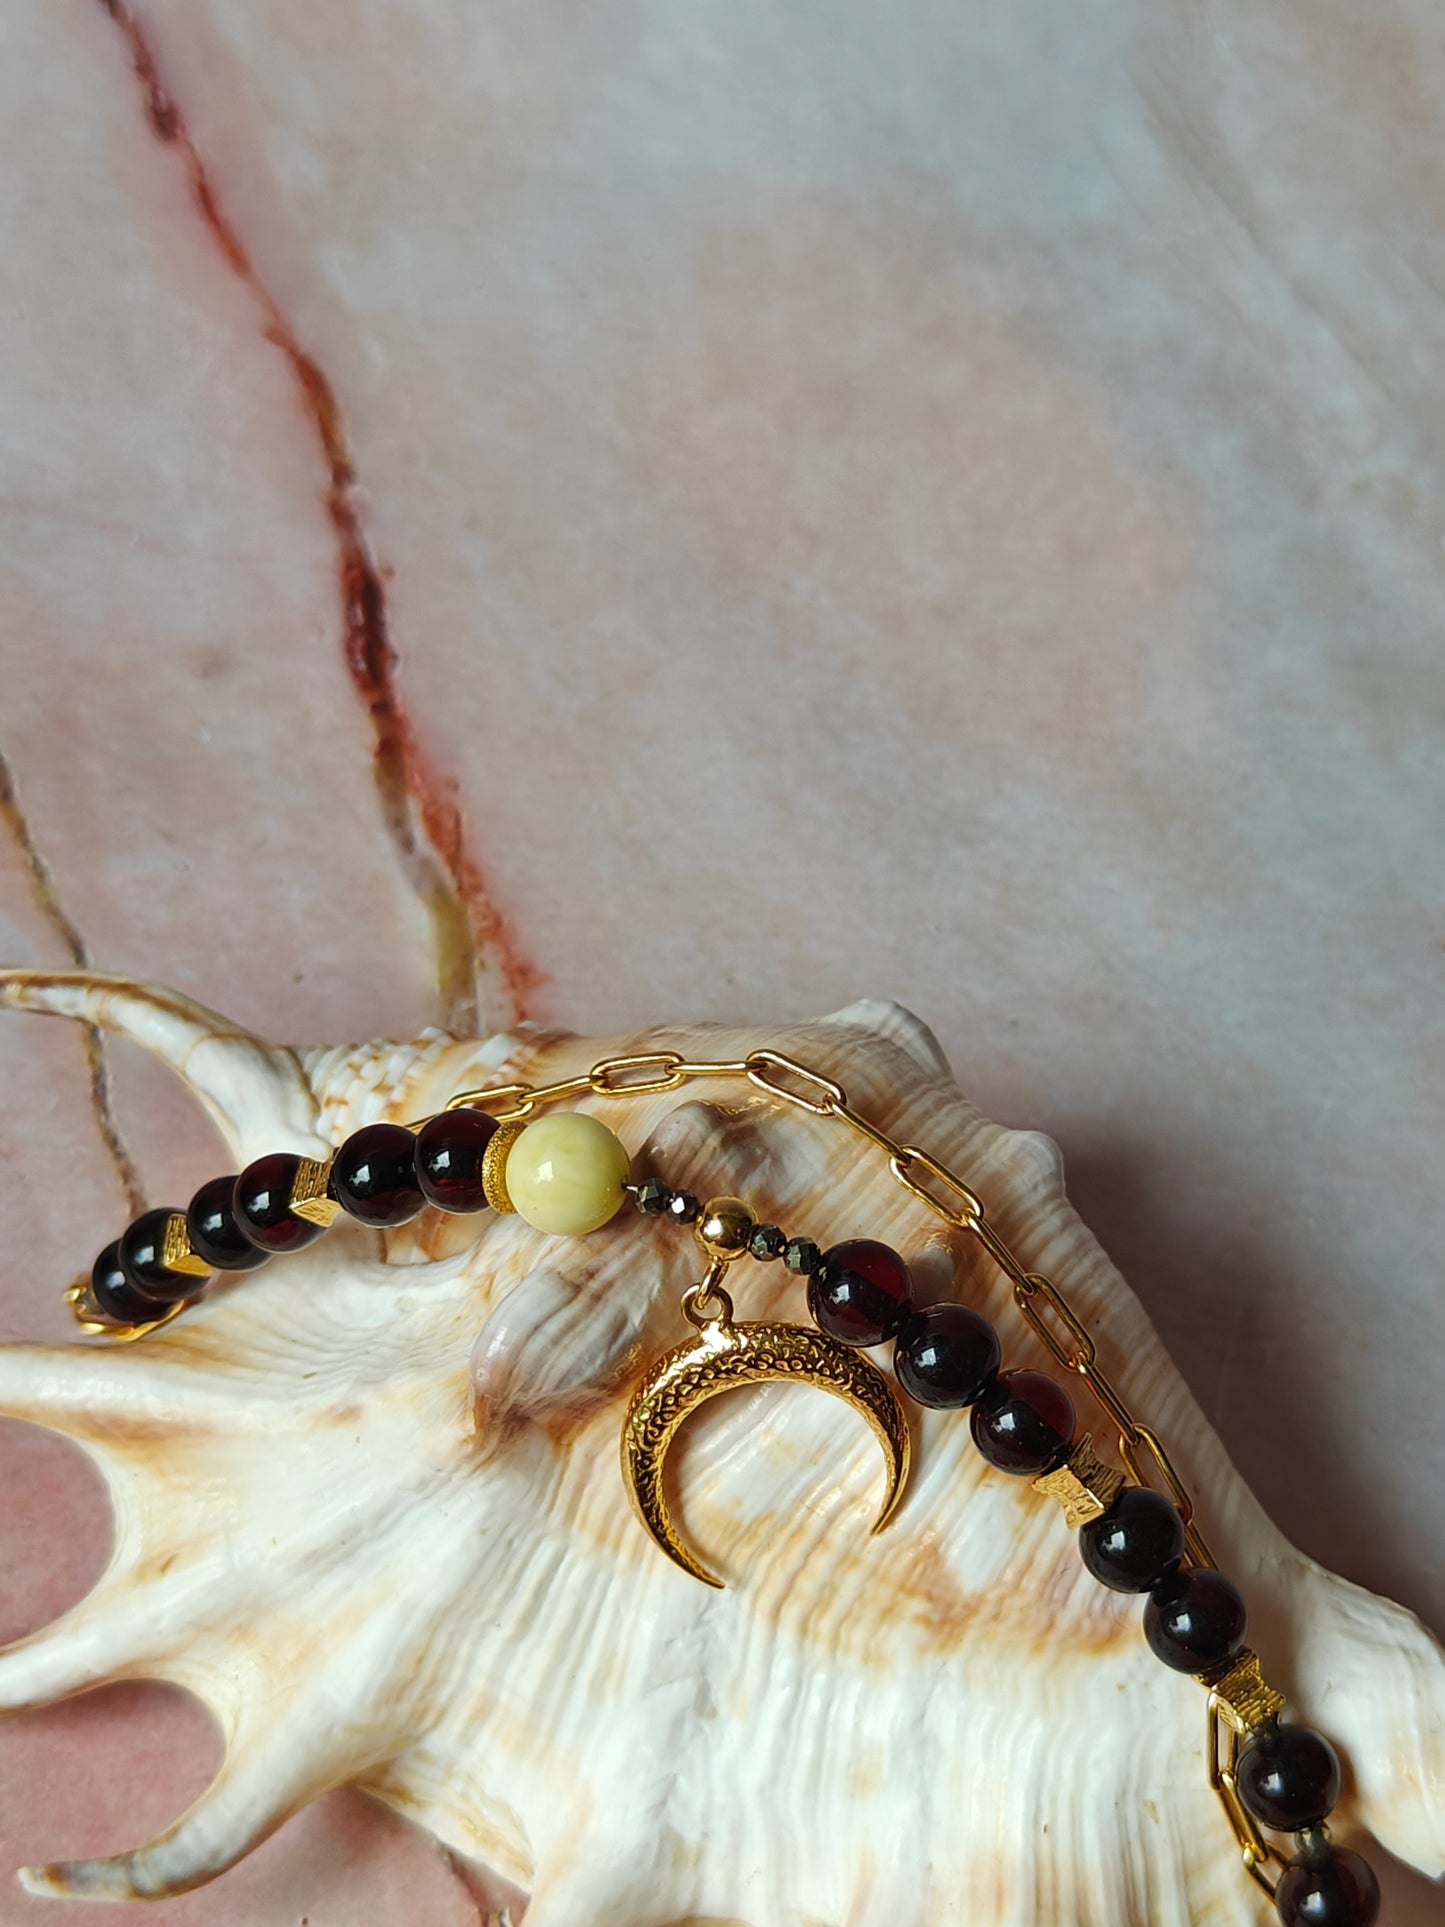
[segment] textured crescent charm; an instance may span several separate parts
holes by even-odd
[[[904,1488],[910,1461],[910,1438],[901,1406],[885,1375],[862,1354],[810,1328],[788,1324],[732,1322],[727,1294],[718,1293],[727,1310],[719,1317],[700,1322],[699,1338],[668,1351],[652,1365],[631,1399],[622,1437],[622,1471],[638,1516],[653,1540],[677,1565],[702,1582],[721,1589],[723,1583],[692,1556],[674,1526],[663,1494],[664,1467],[669,1446],[690,1415],[709,1399],[738,1386],[773,1381],[799,1382],[823,1389],[846,1401],[866,1419],[885,1454],[888,1488],[873,1532],[881,1530],[894,1512]]]

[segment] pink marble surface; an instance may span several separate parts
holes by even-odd
[[[1238,1461],[1286,1531],[1324,1561],[1445,1625],[1441,1143],[1445,1132],[1441,369],[1445,362],[1445,45],[1426,5],[860,5],[463,5],[457,0],[12,1],[0,23],[1,742],[9,835],[0,846],[0,951],[7,962],[69,960],[171,981],[270,1034],[317,1041],[529,1015],[598,1030],[681,1016],[780,1018],[886,993],[926,1015],[984,1109],[1060,1139],[1078,1204],[1141,1293]],[[11,1019],[0,1032],[3,1335],[61,1335],[60,1287],[124,1218],[126,1185],[181,1196],[216,1153],[156,1071],[110,1052],[104,1142],[81,1040],[60,1026]],[[0,1728],[0,1863],[134,1844],[203,1785],[214,1753],[205,1717],[174,1695],[136,1686]],[[165,1923],[459,1923],[479,1908],[429,1843],[347,1796],[306,1814],[212,1890],[148,1910]],[[105,1556],[104,1502],[65,1447],[14,1426],[0,1431],[6,1638],[81,1593]],[[1395,1919],[1438,1919],[1439,1896],[1397,1874]],[[0,1923],[78,1914],[0,1889]]]

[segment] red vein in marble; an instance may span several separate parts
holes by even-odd
[[[302,346],[253,264],[221,202],[177,103],[163,84],[146,32],[125,0],[99,0],[126,40],[149,124],[157,138],[177,152],[185,168],[196,206],[216,247],[262,310],[266,338],[287,358],[318,439],[328,477],[325,501],[338,546],[345,658],[351,681],[366,708],[373,732],[373,769],[384,821],[411,886],[428,914],[444,1021],[463,1032],[476,1027],[478,959],[498,983],[505,1008],[495,1014],[508,1023],[520,1020],[541,977],[492,899],[482,867],[469,848],[451,780],[435,772],[421,749],[399,688],[398,659],[390,635],[384,572],[373,553],[356,500],[357,478],[334,390],[322,369]]]
[[[75,969],[87,970],[93,966],[84,937],[61,903],[52,871],[36,843],[17,793],[13,773],[6,757],[0,751],[0,815],[20,852],[27,871],[32,897],[44,919],[60,941]],[[92,1025],[83,1029],[91,1109],[101,1142],[113,1166],[131,1216],[138,1216],[146,1208],[146,1199],[137,1169],[123,1139],[115,1116],[107,1056],[102,1032]]]

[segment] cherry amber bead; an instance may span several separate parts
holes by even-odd
[[[416,1179],[427,1202],[453,1215],[477,1212],[488,1206],[482,1179],[483,1156],[498,1127],[495,1118],[477,1109],[459,1108],[432,1118],[416,1136],[414,1150]]]
[[[1025,1370],[1004,1373],[983,1388],[972,1410],[970,1423],[974,1443],[987,1461],[1001,1471],[1016,1475],[1037,1475],[1055,1468],[1067,1455],[1074,1437],[1075,1413],[1069,1394],[1052,1379],[1042,1373]]]
[[[1095,1579],[1113,1590],[1126,1593],[1151,1592],[1178,1565],[1185,1548],[1185,1530],[1179,1511],[1163,1494],[1148,1487],[1125,1486],[1107,1512],[1080,1528],[1079,1538],[1082,1561]]]
[[[959,1303],[941,1303],[912,1314],[899,1334],[894,1355],[895,1368],[902,1388],[919,1403],[936,1409],[971,1405],[996,1374],[1000,1359],[1000,1344],[994,1328],[978,1313]]]
[[[1293,1832],[1317,1826],[1330,1813],[1339,1797],[1341,1778],[1340,1761],[1328,1739],[1303,1725],[1270,1723],[1251,1736],[1240,1754],[1237,1769],[1238,1792],[1246,1807],[1262,1824],[1275,1831]]]
[[[199,1287],[196,1277],[167,1269],[162,1258],[164,1235],[168,1220],[175,1214],[171,1208],[162,1207],[148,1211],[130,1225],[119,1240],[120,1262],[129,1283],[138,1291],[163,1304],[192,1296]]]
[[[1368,1863],[1352,1850],[1334,1847],[1321,1835],[1304,1843],[1300,1854],[1280,1876],[1275,1893],[1276,1910],[1283,1927],[1371,1927],[1378,1917],[1381,1897],[1378,1882]]]
[[[348,1215],[367,1225],[380,1227],[404,1224],[419,1213],[425,1200],[416,1172],[416,1137],[403,1126],[382,1122],[366,1126],[352,1134],[334,1154],[330,1191]]]
[[[1144,1630],[1149,1647],[1163,1663],[1176,1671],[1198,1675],[1234,1658],[1244,1646],[1247,1619],[1245,1605],[1236,1587],[1220,1573],[1210,1568],[1191,1568],[1170,1574],[1153,1589],[1144,1611]]]
[[[162,1316],[168,1307],[163,1302],[146,1296],[128,1280],[121,1263],[119,1241],[114,1241],[101,1252],[93,1265],[90,1281],[91,1294],[99,1310],[109,1319],[126,1325],[145,1323]]]
[[[236,1181],[233,1195],[233,1213],[245,1237],[268,1253],[277,1254],[301,1250],[322,1235],[323,1227],[292,1212],[290,1197],[301,1159],[292,1153],[276,1153],[263,1156],[247,1166]]]
[[[236,1219],[233,1206],[236,1175],[227,1175],[208,1181],[194,1195],[186,1212],[187,1231],[190,1242],[197,1254],[217,1271],[245,1271],[265,1263],[267,1254],[247,1240]]]
[[[809,1279],[807,1296],[810,1312],[822,1332],[854,1348],[878,1345],[895,1336],[911,1311],[911,1277],[907,1266],[895,1250],[875,1240],[857,1239],[831,1246]]]

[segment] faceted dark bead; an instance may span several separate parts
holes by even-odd
[[[821,1262],[822,1254],[815,1242],[806,1238],[796,1238],[788,1241],[785,1247],[784,1262],[790,1271],[798,1275],[811,1276]]]
[[[426,1201],[448,1213],[459,1214],[478,1212],[488,1205],[482,1181],[482,1165],[485,1149],[498,1128],[495,1118],[477,1109],[461,1108],[435,1116],[424,1125],[414,1140],[415,1178]]]
[[[1292,1832],[1317,1826],[1329,1814],[1338,1800],[1341,1784],[1340,1760],[1327,1738],[1303,1725],[1270,1722],[1249,1738],[1240,1755],[1237,1770],[1238,1791],[1246,1807],[1264,1825],[1275,1831]]]
[[[637,1207],[645,1215],[658,1215],[664,1212],[672,1194],[669,1188],[656,1180],[648,1180],[636,1187],[635,1199]]]
[[[271,1153],[252,1162],[237,1179],[233,1195],[233,1208],[236,1219],[247,1239],[269,1253],[284,1253],[300,1250],[322,1235],[323,1227],[295,1214],[290,1208],[290,1194],[301,1160],[293,1153]]]
[[[698,1218],[700,1207],[698,1199],[688,1191],[675,1191],[670,1193],[663,1209],[665,1215],[679,1224],[691,1224]]]
[[[416,1136],[400,1124],[374,1123],[353,1133],[336,1152],[332,1165],[331,1193],[350,1217],[370,1226],[394,1226],[407,1222],[419,1213],[425,1200],[416,1174]]]
[[[1125,1486],[1107,1512],[1083,1526],[1078,1534],[1083,1564],[1096,1580],[1113,1590],[1126,1593],[1150,1592],[1177,1567],[1186,1547],[1184,1525],[1177,1508],[1161,1493],[1148,1487]]]
[[[104,1316],[120,1324],[141,1324],[160,1317],[167,1308],[166,1304],[141,1292],[127,1278],[121,1263],[119,1241],[114,1241],[101,1252],[93,1265],[90,1281],[91,1296]]]
[[[1212,1568],[1188,1568],[1167,1575],[1152,1592],[1144,1610],[1144,1632],[1150,1648],[1163,1663],[1177,1671],[1197,1675],[1234,1658],[1244,1646],[1247,1618],[1243,1600],[1234,1584]]]
[[[1281,1875],[1275,1893],[1276,1910],[1283,1927],[1372,1927],[1379,1914],[1381,1896],[1378,1882],[1368,1863],[1354,1851],[1332,1846],[1323,1835],[1305,1836],[1301,1851]]]
[[[188,1236],[193,1249],[215,1269],[221,1271],[246,1271],[266,1262],[267,1253],[253,1245],[243,1233],[234,1215],[233,1203],[236,1175],[227,1175],[208,1181],[193,1196],[186,1214]]]
[[[970,1425],[975,1445],[990,1464],[1013,1475],[1037,1475],[1053,1469],[1067,1456],[1073,1441],[1076,1415],[1069,1395],[1055,1380],[1037,1372],[1025,1370],[1003,1373],[981,1389],[971,1414]]]
[[[749,1246],[751,1255],[755,1260],[764,1261],[775,1260],[783,1255],[788,1242],[785,1233],[775,1224],[762,1224],[755,1227]]]
[[[807,1295],[810,1312],[821,1331],[845,1344],[861,1348],[881,1344],[896,1335],[911,1312],[911,1275],[902,1257],[889,1246],[875,1240],[857,1239],[831,1246],[810,1276]]]
[[[119,1240],[120,1261],[129,1284],[153,1300],[165,1304],[191,1296],[198,1290],[198,1280],[193,1276],[169,1270],[162,1261],[163,1240],[167,1222],[175,1213],[170,1207],[149,1210],[130,1225]]]
[[[942,1303],[914,1313],[899,1335],[893,1360],[900,1384],[918,1403],[935,1408],[961,1407],[972,1404],[996,1374],[1001,1357],[998,1336],[987,1320],[970,1308],[957,1303]]]

